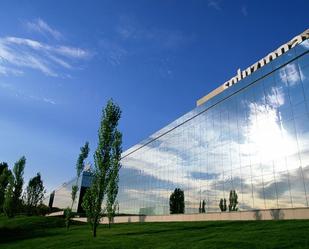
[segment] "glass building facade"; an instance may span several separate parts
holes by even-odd
[[[83,171],[81,176],[79,179],[75,178],[74,178],[68,182],[65,183],[61,186],[55,190],[48,196],[44,199],[43,203],[51,208],[53,207],[61,209],[64,209],[68,207],[71,207],[72,203],[71,195],[72,191],[72,186],[77,184],[78,188],[77,197],[72,208],[73,212],[82,213],[85,211],[81,208],[82,199],[86,191],[86,189],[90,187],[92,179],[92,176],[90,171]]]
[[[309,40],[305,40],[258,70],[178,119],[143,141],[123,153],[118,196],[120,214],[137,214],[156,215],[169,214],[169,197],[175,188],[182,188],[185,196],[185,213],[199,213],[200,201],[206,200],[206,212],[220,212],[219,203],[221,198],[229,199],[230,190],[234,190],[238,193],[239,210],[246,210],[308,207],[309,195]]]

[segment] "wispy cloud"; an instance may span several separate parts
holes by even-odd
[[[101,52],[103,55],[103,56],[107,62],[114,66],[119,65],[120,65],[121,61],[128,53],[128,51],[123,47],[119,44],[115,42],[111,42],[110,40],[106,39],[102,39],[99,43],[99,44],[101,48]]]
[[[178,50],[179,49],[194,41],[196,38],[194,34],[188,34],[180,30],[169,29],[154,27],[146,27],[133,16],[121,15],[114,29],[114,33],[108,38],[104,37],[99,43],[101,54],[103,54],[105,59],[112,65],[119,65],[124,58],[133,55],[147,53],[147,57],[151,57],[152,52],[162,51],[166,52]],[[170,68],[166,69],[166,63],[162,61],[163,74],[169,77],[173,72]],[[155,58],[156,61],[161,59]],[[154,58],[149,59],[153,60]]]
[[[28,21],[24,23],[29,30],[38,32],[44,35],[48,35],[53,37],[54,39],[59,40],[63,39],[63,35],[59,31],[55,29],[50,27],[47,23],[42,20],[42,19],[39,18],[32,21]]]
[[[241,8],[241,12],[245,17],[249,15],[248,14],[247,8],[244,4]]]
[[[218,0],[208,0],[208,6],[217,10],[221,10],[222,9],[220,3],[222,2]]]
[[[23,72],[19,70],[11,68],[8,68],[0,65],[0,75],[8,76],[10,75],[19,76],[23,74]]]
[[[53,99],[45,97],[30,96],[32,97],[32,98],[37,100],[45,102],[45,103],[55,105],[56,103]]]
[[[49,97],[44,96],[40,96],[36,95],[28,94],[20,89],[11,84],[0,82],[0,88],[1,88],[6,91],[11,95],[19,98],[20,99],[30,100],[35,101],[43,102],[47,104],[54,105],[56,105],[56,101]]]
[[[160,61],[159,73],[165,77],[171,77],[173,71],[165,60],[157,57],[158,51],[163,52],[161,51],[167,52],[174,51],[182,48],[196,39],[195,34],[188,34],[180,30],[176,30],[154,27],[146,27],[133,16],[128,15],[120,15],[118,21],[113,29],[112,33],[108,36],[104,35],[99,41],[98,43],[101,59],[113,66],[119,66],[123,61],[131,56],[138,56],[146,53],[148,61]]]
[[[74,47],[62,46],[60,46],[53,49],[51,50],[53,50],[57,53],[64,56],[73,58],[77,58],[84,59],[89,57],[90,55],[91,54],[87,51],[83,49]]]
[[[25,69],[32,69],[40,72],[48,76],[55,77],[67,77],[68,73],[63,70],[71,70],[79,68],[79,63],[83,60],[90,58],[92,54],[88,50],[77,47],[69,46],[63,43],[64,36],[57,30],[49,26],[46,22],[39,18],[32,21],[23,22],[29,30],[34,31],[53,38],[54,39],[48,39],[48,42],[42,42],[41,40],[23,37],[10,36],[0,37],[0,76],[10,76],[8,75],[18,76],[23,74]]]
[[[176,49],[185,44],[195,39],[194,35],[188,35],[179,30],[157,29],[159,28],[147,29],[138,26],[134,27],[131,25],[125,24],[118,26],[116,30],[121,39],[133,41],[138,42],[142,42],[147,45],[157,46],[155,47],[159,48],[168,49]]]
[[[89,58],[92,55],[88,51],[77,47],[73,47],[62,45],[51,45],[39,41],[25,38],[9,36],[11,37],[4,37],[0,38],[0,74],[5,75],[13,75],[22,74],[24,68],[30,68],[41,72],[48,76],[57,77],[62,75],[58,73],[59,69],[74,69],[73,65],[76,61]]]

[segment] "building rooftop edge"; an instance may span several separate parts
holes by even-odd
[[[261,59],[244,70],[242,72],[239,68],[237,71],[237,74],[229,80],[224,83],[206,95],[196,101],[196,106],[199,106],[203,104],[218,94],[224,91],[224,90],[237,83],[257,70],[270,62],[281,55],[285,53],[298,44],[309,38],[309,29],[306,29],[305,31],[300,34],[296,36],[286,43],[282,45],[278,48]]]

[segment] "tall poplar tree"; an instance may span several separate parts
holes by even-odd
[[[16,162],[13,169],[13,173],[9,179],[9,181],[5,194],[5,199],[3,207],[4,211],[5,212],[7,216],[12,217],[20,210],[22,203],[21,197],[23,186],[24,181],[23,177],[26,160],[27,159],[23,156]]]
[[[14,179],[13,175],[10,175],[8,179],[8,185],[5,191],[3,207],[3,210],[6,216],[10,218],[14,217],[15,213],[15,210],[13,201],[13,197],[14,193],[13,194],[14,188]]]
[[[7,187],[9,182],[9,178],[11,177],[11,172],[8,168],[8,164],[4,162],[2,163],[0,163],[0,214],[3,210],[3,208],[5,193],[5,191]]]
[[[38,205],[42,203],[43,197],[44,199],[45,189],[41,177],[40,173],[37,173],[37,175],[29,180],[28,185],[26,189],[25,196],[25,201],[27,208],[28,215],[29,214],[33,214],[37,212],[36,208],[37,208]]]
[[[115,131],[114,142],[113,141],[112,152],[111,168],[109,182],[107,188],[107,196],[106,209],[107,215],[109,222],[109,227],[110,229],[110,225],[113,221],[115,214],[117,206],[116,200],[118,195],[119,171],[121,167],[120,160],[121,160],[122,146],[121,148],[122,140],[122,135],[119,131]]]
[[[94,154],[94,159],[93,182],[89,189],[87,190],[83,200],[83,207],[86,212],[87,217],[92,229],[93,235],[95,238],[98,225],[103,214],[102,207],[102,203],[106,194],[110,197],[107,201],[109,207],[114,205],[118,190],[114,187],[118,184],[118,172],[120,167],[119,160],[120,162],[121,144],[121,134],[117,128],[121,113],[120,107],[111,100],[110,99],[102,112],[102,116],[98,135],[99,139],[97,148]]]

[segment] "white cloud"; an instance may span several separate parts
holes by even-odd
[[[60,46],[52,49],[53,50],[57,53],[64,56],[74,58],[79,58],[83,59],[84,58],[88,58],[90,55],[91,54],[87,51],[79,48],[73,47],[64,46]]]
[[[6,37],[0,39],[5,42],[3,43],[10,44],[23,45],[30,48],[34,49],[34,50],[51,52],[56,53],[63,56],[71,58],[86,58],[90,56],[89,52],[80,48],[66,46],[60,45],[62,46],[52,46],[33,40],[24,38],[14,37]]]
[[[24,73],[20,70],[17,70],[12,68],[8,68],[0,65],[0,75],[5,76],[13,75],[15,76],[19,76],[23,74]]]
[[[43,102],[47,104],[56,105],[56,104],[55,100],[52,99],[47,97],[34,95],[27,95],[23,93],[22,95],[19,95],[25,98],[26,99],[28,99],[36,101]]]
[[[187,34],[180,30],[165,29],[159,28],[153,28],[146,27],[133,16],[127,15],[123,15],[119,17],[119,21],[114,28],[114,34],[108,38],[104,37],[99,41],[100,53],[107,62],[114,66],[120,65],[124,59],[130,56],[142,53],[147,53],[150,60],[152,60],[151,55],[149,55],[149,51],[160,50],[176,50],[190,43],[196,39],[195,34]],[[165,77],[171,77],[172,71],[169,66],[168,68],[164,65],[159,69],[159,73]],[[134,49],[129,45],[134,44],[136,45]]]
[[[47,103],[54,105],[57,103],[53,100],[49,98],[44,97],[42,100]]]
[[[0,83],[0,87],[4,89],[10,90],[14,90],[14,87],[10,84],[5,83],[1,82]]]
[[[115,66],[118,65],[120,65],[122,59],[126,56],[128,52],[121,46],[115,42],[112,42],[106,39],[102,39],[99,44],[102,49],[101,51],[104,56],[105,59],[111,64]]]
[[[48,76],[57,77],[67,77],[68,73],[62,70],[73,70],[80,61],[91,57],[90,51],[77,47],[68,46],[60,42],[64,37],[59,31],[49,26],[46,22],[39,18],[33,21],[29,21],[24,23],[29,30],[38,32],[44,35],[52,36],[53,40],[53,43],[49,42],[48,43],[35,39],[31,39],[23,37],[8,36],[6,37],[0,37],[0,76],[7,76],[12,75],[17,76],[23,74],[25,69],[31,69],[39,71]]]
[[[121,38],[121,40],[125,41],[129,41],[137,43],[143,43],[143,47],[150,46],[152,50],[153,48],[161,49],[176,49],[191,42],[195,39],[195,35],[185,33],[181,30],[170,29],[166,29],[151,27],[153,28],[146,27],[135,18],[131,16],[123,15],[125,16],[121,16],[118,24],[116,28],[117,39]]]
[[[41,19],[39,18],[31,22],[29,22],[29,21],[25,23],[26,26],[29,30],[38,32],[42,34],[46,34],[51,36],[55,39],[57,40],[61,40],[63,37],[63,35],[57,30],[52,28],[45,22]]]
[[[55,105],[56,103],[54,100],[47,98],[44,97],[43,100],[44,102]]]
[[[52,45],[40,42],[35,40],[24,38],[9,36],[11,37],[4,37],[0,38],[0,74],[5,75],[13,75],[20,74],[22,68],[30,68],[41,72],[48,76],[56,77],[61,76],[57,71],[60,69],[73,69],[72,64],[78,60],[86,59],[91,56],[88,51],[80,48],[61,45]]]
[[[220,1],[218,0],[208,0],[208,6],[213,8],[217,10],[221,10]]]
[[[279,116],[277,112],[276,108],[268,105],[258,105],[249,104],[249,109],[250,107],[248,132],[246,134],[246,141],[243,145],[248,149],[249,154],[253,155],[257,155],[257,158],[261,158],[266,162],[274,159],[281,158],[287,155],[295,153],[297,150],[297,148],[293,147],[292,139],[288,133],[285,129],[280,127]]]
[[[309,40],[304,40],[306,41],[303,41],[300,45],[307,49],[309,49]]]
[[[289,64],[288,64],[284,67],[280,69],[279,74],[281,80],[288,86],[288,85],[293,86],[298,84],[302,81],[300,81],[300,77],[303,77],[302,71],[300,69],[298,73],[297,66],[295,63],[291,63]]]
[[[132,25],[125,24],[118,27],[116,31],[120,38],[124,40],[130,40],[135,42],[139,42],[143,41],[146,45],[147,44],[151,46],[155,45],[157,48],[168,49],[176,49],[194,40],[196,36],[192,35],[188,35],[179,30],[157,29],[146,29],[137,25],[138,26],[132,29]]]
[[[276,87],[272,87],[270,92],[271,93],[266,96],[267,102],[271,105],[269,106],[274,107],[276,108],[283,105],[285,101],[284,96],[284,94],[282,88]]]
[[[248,16],[248,13],[247,8],[244,4],[241,8],[241,12],[244,16]]]
[[[68,69],[72,69],[72,67],[69,63],[58,57],[54,56],[50,54],[49,56],[51,60],[52,60],[63,67]]]
[[[43,96],[33,95],[27,93],[18,88],[11,84],[0,82],[0,88],[1,88],[9,93],[9,95],[17,97],[20,99],[30,100],[35,101],[44,102],[48,104],[55,105],[56,103],[56,101],[51,98]]]

